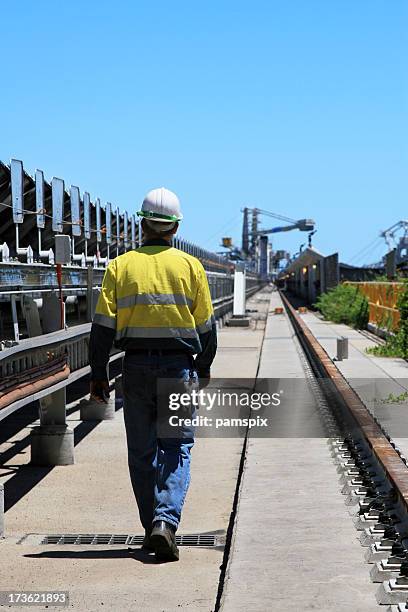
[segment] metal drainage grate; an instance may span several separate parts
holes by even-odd
[[[136,535],[92,534],[55,534],[53,535],[44,535],[38,544],[43,545],[126,545],[130,546],[135,545],[142,545],[144,535]],[[176,535],[176,541],[179,546],[200,547],[208,547],[223,546],[225,542],[223,537],[213,534],[189,534],[185,535]]]

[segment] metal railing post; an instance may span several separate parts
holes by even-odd
[[[93,291],[94,277],[94,268],[89,266],[87,269],[87,281],[86,304],[86,318],[87,322],[92,322],[93,314],[93,309],[94,295]]]

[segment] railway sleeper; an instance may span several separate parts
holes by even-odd
[[[381,605],[392,604],[399,606],[402,602],[407,601],[408,595],[408,578],[398,576],[398,577],[389,579],[381,583],[376,593],[377,602]]]
[[[407,602],[404,603],[400,603],[396,605],[392,605],[388,607],[386,612],[406,612],[408,609],[408,599]]]

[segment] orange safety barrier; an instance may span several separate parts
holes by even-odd
[[[398,295],[403,291],[404,283],[392,282],[352,282],[346,281],[345,284],[357,287],[367,298],[369,305],[369,322],[381,328],[392,330],[396,330],[400,319],[400,315],[397,306]]]

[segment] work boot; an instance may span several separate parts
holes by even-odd
[[[160,562],[169,561],[179,561],[179,551],[176,543],[175,532],[175,528],[167,522],[162,520],[154,522],[150,538],[150,542],[154,549],[155,550],[156,560]]]
[[[145,533],[141,548],[146,551],[150,552],[154,552],[154,548],[150,540],[152,529],[145,529]]]

